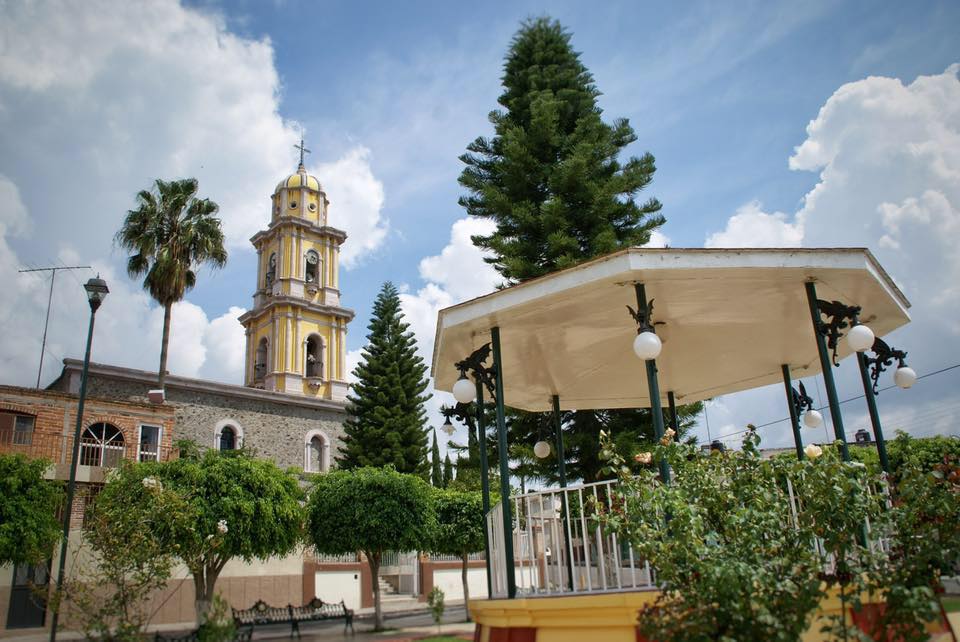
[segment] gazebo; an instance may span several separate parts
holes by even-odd
[[[655,585],[650,569],[637,566],[631,552],[571,517],[570,503],[598,490],[595,485],[566,486],[561,429],[555,430],[561,488],[510,498],[504,407],[532,411],[553,411],[559,424],[560,411],[611,408],[651,408],[657,438],[663,435],[666,423],[676,425],[675,405],[783,382],[798,456],[803,457],[799,415],[806,410],[805,423],[815,426],[819,418],[809,398],[792,387],[792,378],[823,374],[835,436],[846,459],[846,440],[832,370],[844,358],[855,353],[883,466],[887,466],[883,437],[874,397],[879,376],[896,363],[895,381],[908,388],[917,377],[906,364],[906,354],[879,338],[909,322],[909,302],[869,250],[862,248],[784,249],[664,249],[630,248],[441,310],[438,315],[432,369],[436,389],[454,392],[461,417],[476,418],[483,436],[483,412],[468,403],[489,394],[496,404],[501,503],[490,508],[486,484],[486,448],[480,450],[488,524],[488,588],[493,599],[470,604],[481,626],[502,626],[537,620],[524,600],[508,601],[520,595],[554,596],[568,601],[588,595],[615,609],[621,619],[638,597],[626,595]],[[603,607],[567,605],[590,620],[603,612]],[[669,482],[670,470],[661,461],[661,477]],[[538,613],[555,608],[541,601]]]

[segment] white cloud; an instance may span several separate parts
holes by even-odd
[[[655,248],[665,248],[670,246],[672,240],[666,235],[658,230],[654,230],[650,236],[650,240],[642,247]]]
[[[495,222],[474,218],[465,218],[457,221],[452,225],[450,239],[439,254],[422,259],[419,266],[419,272],[426,285],[413,294],[406,288],[401,287],[400,299],[402,311],[417,340],[418,350],[427,365],[431,364],[437,317],[439,309],[491,292],[503,280],[492,266],[483,261],[484,253],[471,242],[470,236],[489,234],[495,229]],[[449,405],[455,403],[451,394],[430,389],[434,396],[426,404],[429,424],[437,428],[444,422],[439,411],[441,405]],[[466,435],[464,426],[459,426],[457,433],[448,438],[442,433],[438,434],[444,453],[450,440],[466,443]]]
[[[174,0],[145,3],[121,3],[95,0],[82,3],[33,2],[12,4],[4,8],[4,46],[0,56],[0,148],[4,149],[0,170],[18,183],[27,205],[56,241],[66,239],[97,254],[108,249],[111,237],[138,190],[149,187],[154,178],[197,176],[202,195],[218,202],[229,246],[249,252],[248,239],[270,220],[269,196],[277,182],[296,168],[294,145],[300,135],[294,123],[284,121],[278,112],[281,82],[274,65],[274,51],[270,39],[254,40],[231,34],[219,17],[182,6]],[[383,201],[382,185],[371,175],[366,149],[359,145],[334,162],[318,164],[318,176],[336,200],[337,211],[351,235],[347,263],[376,248],[383,241],[384,227],[379,211]],[[50,189],[51,175],[56,177],[56,189]]]
[[[380,247],[388,231],[388,224],[381,214],[384,202],[384,190],[382,182],[375,177],[370,166],[370,150],[361,146],[350,149],[341,159],[316,166],[315,173],[322,183],[331,202],[329,220],[330,225],[345,230],[348,235],[348,242],[343,245],[341,251],[341,263],[347,269],[356,265],[359,259]]]
[[[757,239],[791,240],[788,244],[815,247],[862,246],[870,248],[912,301],[912,323],[888,337],[893,344],[910,352],[910,364],[922,374],[959,362],[960,354],[955,349],[960,331],[960,252],[960,80],[960,64],[952,65],[942,74],[918,77],[908,85],[894,78],[871,77],[839,87],[807,126],[807,136],[789,159],[790,169],[819,172],[819,179],[793,218],[781,213],[765,214],[758,203],[748,203],[731,217],[725,231],[709,236],[707,245],[757,245]],[[953,408],[955,417],[956,395],[942,375],[921,381],[906,395],[880,395],[880,415],[889,428],[905,427],[912,432],[943,432],[942,415],[930,416],[929,424],[909,420],[921,410]],[[783,393],[771,386],[765,394],[772,401],[759,404],[754,395],[724,397],[731,426],[777,417],[757,417],[759,407],[777,415],[773,401]],[[841,398],[862,394],[862,387],[851,361],[836,371]],[[866,416],[856,402],[843,406],[847,435],[866,425]],[[788,429],[773,437],[782,444],[791,441]]]
[[[237,306],[231,306],[227,312],[209,322],[204,330],[203,342],[206,347],[206,359],[200,371],[202,377],[239,385],[243,384],[243,371],[245,360],[245,332],[238,319],[246,310]]]
[[[31,226],[26,207],[22,201],[18,187],[8,178],[0,173],[0,232],[8,233],[12,236],[23,236],[30,232]]]
[[[710,235],[704,245],[709,248],[722,248],[747,247],[752,248],[775,247],[800,247],[803,237],[803,227],[799,224],[790,223],[786,214],[779,212],[770,214],[763,211],[761,202],[752,201],[738,208],[734,215],[730,217],[724,230]]]

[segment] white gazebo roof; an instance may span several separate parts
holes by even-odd
[[[650,407],[644,364],[631,350],[637,327],[625,306],[637,307],[633,283],[644,283],[648,299],[654,299],[652,318],[665,345],[657,361],[662,402],[670,390],[681,404],[782,381],[781,364],[789,364],[793,376],[808,376],[821,371],[804,284],[815,282],[818,299],[862,306],[861,318],[879,337],[909,322],[909,302],[868,250],[861,248],[823,249],[658,249],[632,248],[440,310],[431,367],[436,389],[450,391],[459,374],[453,365],[490,340],[490,328],[500,327],[505,405],[529,411],[551,410],[551,395],[558,395],[562,409]],[[843,340],[838,351],[841,358],[850,354]]]

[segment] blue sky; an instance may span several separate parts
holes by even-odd
[[[110,240],[135,192],[157,176],[196,175],[203,193],[221,203],[232,255],[225,271],[204,274],[176,315],[171,370],[180,374],[238,381],[236,315],[252,301],[255,256],[245,239],[267,223],[269,191],[297,163],[292,144],[303,127],[310,150],[308,164],[331,194],[331,224],[348,229],[351,253],[342,273],[343,303],[358,312],[348,337],[353,359],[363,344],[371,303],[384,279],[406,288],[404,303],[420,339],[430,338],[437,308],[490,289],[491,279],[464,245],[470,229],[458,204],[459,156],[471,139],[491,132],[485,115],[497,106],[502,58],[521,20],[546,13],[567,26],[600,91],[605,118],[627,117],[639,137],[628,153],[653,152],[659,169],[647,194],[662,200],[667,221],[663,231],[672,246],[735,245],[867,245],[876,251],[916,304],[914,329],[903,335],[926,372],[960,362],[959,295],[950,286],[932,287],[931,273],[950,283],[960,262],[944,239],[960,237],[960,116],[954,107],[960,58],[960,5],[955,2],[425,3],[190,2],[158,1],[127,6],[101,1],[66,7],[42,2],[0,4],[0,147],[0,269],[15,283],[0,319],[8,329],[0,371],[3,381],[30,385],[37,358],[46,286],[40,278],[16,276],[15,269],[61,261],[90,263],[110,275],[120,312],[105,312],[94,358],[153,370],[159,346],[157,310],[122,273],[123,257]],[[945,433],[960,404],[953,396],[960,370],[930,378],[911,399],[891,396],[881,405],[895,423],[920,433],[934,418]],[[76,320],[85,314],[76,277],[60,278],[44,380],[54,377],[58,359],[82,354]],[[780,392],[762,392],[712,404],[711,423],[728,429],[781,416]],[[924,415],[919,402],[936,404],[939,415]],[[857,383],[847,375],[840,387],[853,394]]]

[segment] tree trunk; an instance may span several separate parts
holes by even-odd
[[[196,619],[198,627],[207,621],[212,603],[215,593],[215,586],[220,570],[212,564],[201,567],[193,572],[194,585],[195,589],[195,603]]]
[[[461,557],[462,563],[461,575],[463,587],[464,602],[464,606],[466,614],[466,623],[471,621],[468,604],[469,600],[468,571],[468,554],[464,553]]]
[[[172,303],[169,302],[164,305],[164,316],[161,349],[160,362],[158,379],[159,387],[163,391],[166,375],[169,337],[171,320]]]
[[[375,552],[367,552],[366,554],[372,578],[372,584],[374,600],[375,616],[375,620],[374,631],[382,631],[384,628],[383,615],[381,606],[381,602],[379,580],[379,571],[381,560],[381,551]]]

